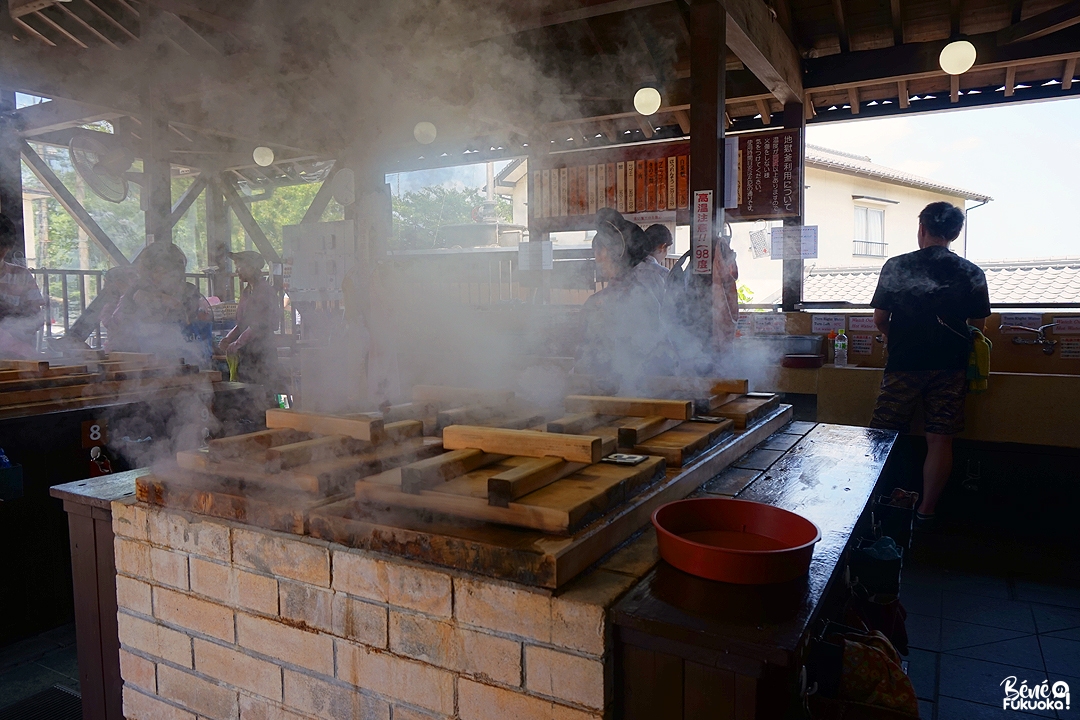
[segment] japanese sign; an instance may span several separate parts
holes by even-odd
[[[1064,359],[1080,359],[1080,337],[1071,336],[1060,339],[1061,347],[1061,357]]]
[[[878,332],[877,328],[874,322],[873,316],[851,316],[848,320],[848,329],[853,332]]]
[[[1001,334],[1027,334],[1025,330],[1016,329],[1022,327],[1037,329],[1042,325],[1042,315],[1038,313],[1003,313],[1000,317],[1000,325],[1005,326],[1017,326],[1015,327],[1005,327],[1000,330]]]
[[[817,226],[772,227],[771,236],[772,243],[771,258],[775,260],[804,259],[813,259],[818,257],[818,245]]]
[[[1056,335],[1069,334],[1080,334],[1080,316],[1055,317],[1054,322],[1058,325],[1050,330]]]
[[[800,130],[786,129],[777,131],[746,134],[738,136],[738,151],[736,197],[728,213],[729,220],[775,219],[797,217],[801,214],[801,204],[803,176]]]
[[[873,336],[869,335],[852,335],[849,340],[851,353],[857,355],[872,355]]]
[[[756,334],[786,334],[786,316],[778,313],[752,313],[753,332]]]
[[[711,275],[713,231],[713,190],[703,190],[693,192],[692,238],[693,249],[692,260],[694,274]]]

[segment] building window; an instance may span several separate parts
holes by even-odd
[[[857,206],[854,209],[855,226],[853,256],[888,257],[887,246],[884,237],[884,209],[879,209]]]

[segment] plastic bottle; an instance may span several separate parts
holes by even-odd
[[[848,362],[848,340],[844,330],[839,330],[838,334],[834,341],[834,366],[841,367],[847,366]]]
[[[825,363],[832,363],[835,358],[835,342],[837,335],[836,330],[831,330],[827,336],[827,343],[825,343],[825,354],[826,356]]]

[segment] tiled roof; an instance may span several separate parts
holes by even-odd
[[[862,175],[907,186],[939,192],[975,201],[986,202],[993,199],[987,195],[948,185],[902,171],[873,163],[869,157],[841,152],[818,146],[807,144],[805,148],[806,161],[808,165],[858,175]]]
[[[1017,261],[986,261],[977,263],[986,273],[990,297],[993,304],[1046,303],[1080,303],[1080,257],[1067,257]],[[856,304],[869,304],[877,284],[879,268],[836,268],[809,268],[804,280],[803,299],[809,302],[844,301]]]

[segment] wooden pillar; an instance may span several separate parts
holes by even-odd
[[[217,177],[210,174],[205,193],[207,228],[207,249],[208,265],[218,267],[213,290],[222,301],[234,301],[234,285],[228,277],[229,269],[229,259],[227,255],[231,248],[231,232],[228,208]]]
[[[692,217],[695,191],[712,190],[713,196],[712,254],[717,252],[716,245],[724,227],[724,173],[726,21],[726,9],[716,0],[695,0],[690,9],[691,98],[690,119],[690,196]],[[708,346],[713,333],[713,283],[721,280],[710,275],[692,275],[692,301],[695,309],[689,314],[701,340]],[[692,254],[690,265],[692,269],[697,261]],[[691,248],[695,244],[691,227]],[[714,264],[710,258],[710,272]]]
[[[785,129],[800,129],[798,153],[800,172],[800,184],[798,188],[800,217],[784,219],[784,226],[798,226],[804,224],[806,212],[805,205],[805,119],[803,103],[789,103],[784,106],[783,116]],[[797,304],[802,302],[804,260],[800,259],[783,259],[782,280],[782,311],[787,312],[795,312]]]
[[[15,91],[0,90],[0,212],[8,216],[15,228],[17,242],[15,250],[25,252],[25,242],[21,171],[21,139],[18,134],[18,129],[11,115],[16,110]]]

